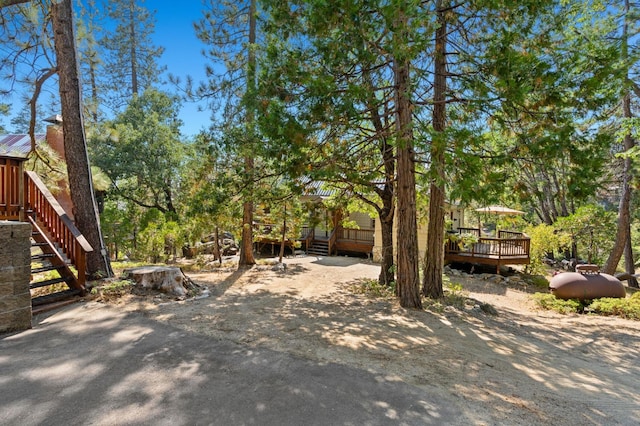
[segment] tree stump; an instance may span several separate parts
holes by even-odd
[[[180,268],[176,267],[154,266],[145,266],[136,268],[126,269],[123,271],[125,278],[132,279],[135,283],[143,288],[155,290],[168,294],[180,297],[186,297],[188,289],[193,289],[198,287],[191,279],[186,276]]]

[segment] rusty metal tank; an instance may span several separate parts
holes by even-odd
[[[626,296],[624,287],[620,280],[613,276],[608,274],[600,273],[597,265],[578,265],[575,272],[564,272],[557,275],[552,278],[549,285],[550,292],[560,299],[568,299],[589,300],[605,297],[622,298]]]

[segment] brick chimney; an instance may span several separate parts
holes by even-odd
[[[46,122],[51,124],[47,125],[46,132],[46,142],[55,153],[63,160],[65,160],[65,153],[63,132],[62,123],[62,116],[58,114],[43,120]],[[61,190],[54,194],[59,203],[66,212],[70,219],[74,219],[74,211],[69,189],[68,183],[60,181],[56,183]]]

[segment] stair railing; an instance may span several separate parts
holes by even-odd
[[[29,171],[25,171],[25,209],[35,216],[35,220],[45,229],[51,240],[59,244],[61,249],[77,270],[79,284],[84,287],[86,279],[86,253],[93,251],[91,246],[36,173]]]
[[[305,252],[308,251],[309,247],[311,246],[313,241],[315,237],[315,230],[314,228],[310,228],[304,238]]]

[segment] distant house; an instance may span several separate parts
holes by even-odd
[[[464,209],[459,205],[452,203],[445,203],[446,212],[445,210],[446,219],[450,222],[450,230],[457,232],[459,229],[464,227]],[[381,261],[382,253],[382,238],[381,225],[378,217],[376,217],[374,227],[375,231],[374,238],[375,243],[373,249],[373,259],[377,262]],[[419,221],[418,222],[418,247],[420,260],[423,258],[427,242],[427,225],[426,220]],[[394,245],[397,246],[397,213],[394,219],[394,231],[393,235]],[[397,252],[396,247],[394,247],[394,253]]]
[[[374,222],[367,213],[359,212],[350,213],[346,218],[346,222],[352,223],[358,226],[353,228],[343,226],[345,212],[341,209],[329,208],[323,202],[334,195],[336,191],[325,187],[323,182],[310,182],[306,187],[305,194],[301,196],[300,200],[317,206],[312,222],[303,224],[301,233],[295,241],[287,241],[286,244],[293,250],[294,245],[298,244],[306,253],[323,256],[342,254],[349,254],[371,256],[374,244]],[[280,226],[273,224],[257,223],[256,228],[258,236],[256,240],[259,249],[267,245],[276,246],[280,240],[261,236],[261,230],[269,229],[273,226]]]
[[[318,205],[315,224],[304,224],[300,237],[295,241],[288,241],[287,245],[291,247],[297,242],[306,253],[325,256],[339,254],[368,256],[378,263],[381,259],[382,251],[382,236],[380,222],[377,215],[372,218],[368,213],[356,211],[348,213],[346,217],[344,210],[326,208],[324,201],[336,194],[336,190],[328,189],[323,182],[314,181],[306,185],[305,194],[301,197],[301,201],[309,201]],[[464,209],[454,204],[447,204],[447,218],[451,224],[451,229],[455,231],[464,226]],[[422,254],[426,246],[427,223],[418,223],[418,239],[419,248]],[[279,243],[279,239],[267,238],[257,236],[258,249],[268,245],[272,245],[272,251]],[[267,224],[258,224],[256,228],[258,232],[266,226],[278,226]],[[396,237],[397,232],[394,224],[394,241],[397,245]],[[353,226],[343,226],[344,222]]]

